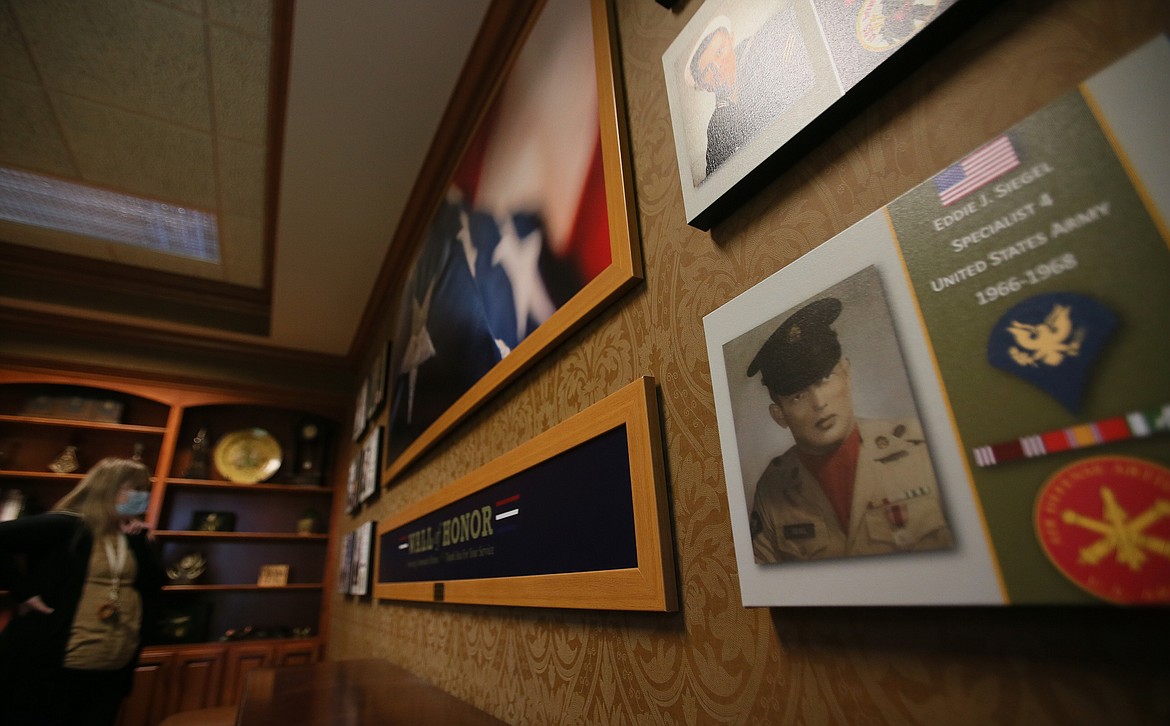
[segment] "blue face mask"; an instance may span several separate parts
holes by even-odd
[[[124,501],[120,502],[116,505],[116,510],[118,514],[125,516],[140,516],[146,513],[149,504],[150,496],[150,491],[131,490],[127,494]]]

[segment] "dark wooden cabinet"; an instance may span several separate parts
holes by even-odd
[[[237,705],[243,687],[245,678],[250,671],[255,668],[273,666],[275,651],[274,645],[257,642],[238,645],[230,650],[228,658],[221,705]]]
[[[280,643],[276,644],[274,666],[281,666],[305,665],[314,663],[320,660],[322,646],[318,639]]]
[[[218,706],[221,696],[226,657],[225,649],[217,646],[200,646],[176,651],[171,659],[170,694],[167,713],[207,708]]]
[[[142,654],[136,669],[132,693],[123,703],[118,726],[152,726],[162,720],[169,712],[169,678],[173,653],[166,651],[155,651]]]
[[[176,648],[155,647],[145,650],[136,669],[133,689],[123,705],[117,726],[153,726],[169,715],[181,711],[238,705],[249,672],[256,668],[285,665],[304,665],[318,662],[321,646],[319,639],[311,639],[208,644]]]

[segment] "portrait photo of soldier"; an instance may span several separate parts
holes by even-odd
[[[928,446],[876,270],[872,266],[725,345],[728,377],[741,376],[735,413],[754,558],[760,564],[949,549],[955,546]]]

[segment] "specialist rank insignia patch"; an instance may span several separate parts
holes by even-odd
[[[1008,310],[993,327],[988,344],[988,359],[991,365],[1020,377],[1053,397],[1072,413],[1079,412],[1084,391],[1093,367],[1117,325],[1117,319],[1111,310],[1092,298],[1077,293],[1060,292],[1038,295],[1025,300]]]
[[[1129,457],[1105,456],[1085,459],[1059,470],[1041,488],[1035,507],[1035,528],[1042,547],[1054,566],[1078,587],[1102,599],[1123,604],[1170,604],[1170,469],[1150,461]]]

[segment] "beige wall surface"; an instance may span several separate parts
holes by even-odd
[[[788,724],[1170,723],[1170,634],[1163,611],[1096,608],[856,608],[744,609],[740,598],[701,317],[906,191],[998,132],[1027,116],[1170,24],[1170,4],[1160,0],[1004,1],[778,178],[710,234],[685,224],[661,62],[662,53],[702,3],[682,0],[673,12],[649,0],[618,0],[619,29],[646,280],[472,417],[355,519],[342,518],[342,533],[367,519],[381,519],[506,452],[646,373],[658,379],[681,608],[668,615],[394,603],[333,595],[328,658],[383,657],[513,724]]]

